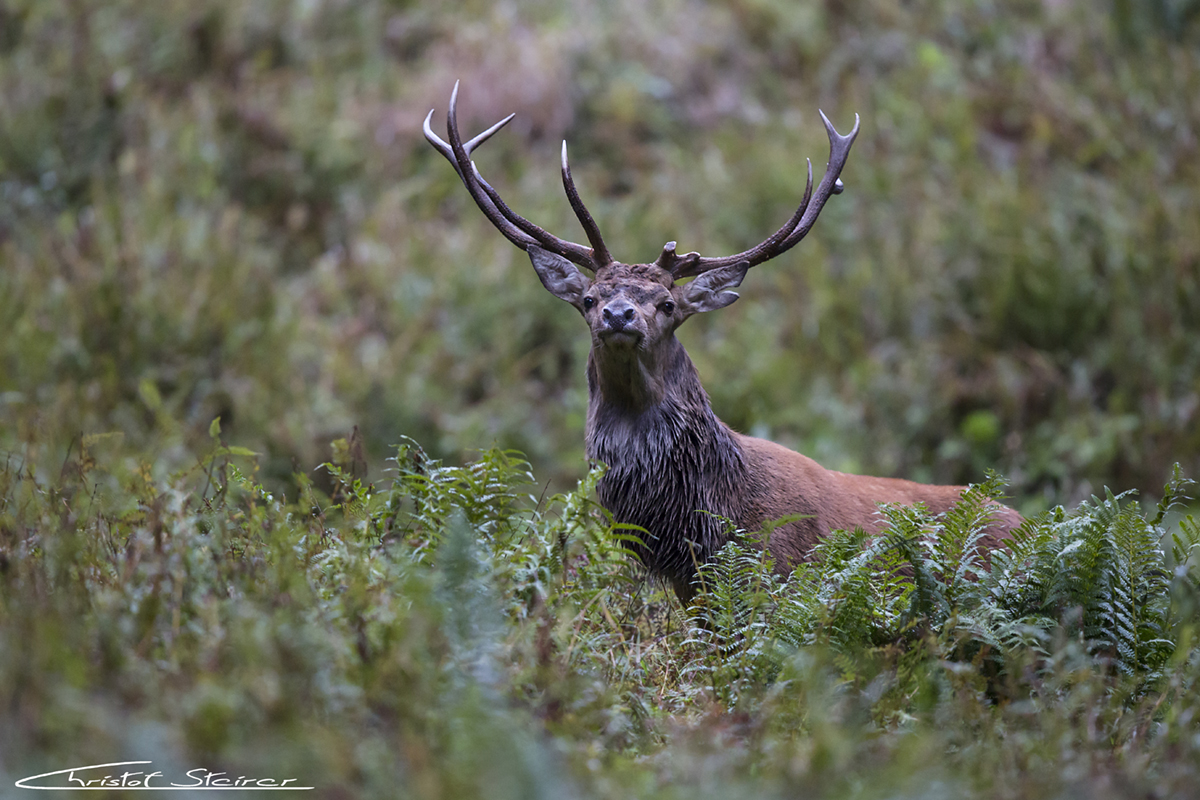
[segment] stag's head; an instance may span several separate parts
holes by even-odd
[[[693,314],[725,307],[739,298],[733,289],[739,285],[749,268],[789,250],[808,233],[829,197],[843,191],[839,177],[859,128],[858,117],[849,136],[840,136],[822,112],[832,152],[824,175],[814,193],[811,160],[808,164],[806,188],[801,203],[790,219],[763,243],[736,255],[712,258],[693,252],[677,256],[675,242],[668,242],[654,263],[626,264],[613,260],[591,215],[585,207],[572,180],[564,140],[561,161],[563,183],[567,197],[586,234],[590,247],[561,239],[515,213],[481,175],[470,156],[473,150],[510,122],[512,114],[464,144],[457,128],[456,113],[458,86],[456,82],[450,101],[447,124],[448,142],[442,140],[429,126],[434,110],[426,118],[423,130],[428,141],[450,161],[479,208],[507,239],[528,253],[545,289],[578,309],[590,326],[594,353],[629,351],[651,353],[671,337],[675,329]]]

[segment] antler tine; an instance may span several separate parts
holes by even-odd
[[[856,113],[855,126],[848,135],[841,137],[823,112],[819,112],[826,128],[830,144],[830,156],[825,173],[814,195],[812,182],[813,178],[811,160],[809,160],[806,188],[802,202],[787,223],[759,245],[741,253],[725,257],[713,258],[700,257],[697,253],[689,253],[683,256],[675,256],[673,243],[669,243],[656,263],[669,270],[676,279],[701,274],[708,271],[746,261],[752,266],[762,263],[785,252],[797,244],[811,229],[823,207],[832,194],[839,194],[844,189],[839,177],[848,157],[851,146],[859,133],[860,119]]]
[[[431,120],[435,110],[431,109],[423,124],[424,135],[431,144],[448,159],[458,173],[460,170],[450,145],[441,139],[431,128]],[[464,144],[464,149],[468,156],[480,145],[510,122],[517,114],[512,113],[472,139]]]
[[[470,164],[469,154],[510,121],[516,115],[511,115],[472,139],[464,145],[457,131],[456,111],[458,87],[457,81],[451,95],[447,126],[449,143],[443,140],[433,131],[430,123],[435,112],[432,108],[423,122],[423,132],[428,142],[449,161],[481,211],[506,238],[516,246],[524,248],[537,242],[504,217],[471,177],[470,171],[464,171],[463,164]]]
[[[551,234],[512,210],[502,199],[498,193],[482,176],[473,160],[471,164],[473,175],[496,208],[507,220],[534,239],[535,243],[547,250],[558,253],[582,267],[595,271],[603,264],[594,259],[588,249],[574,243],[563,240]]]
[[[565,139],[562,144],[561,157],[561,164],[563,185],[573,210],[585,231],[592,248],[593,255],[597,265],[602,266],[612,263],[612,258],[601,236],[598,226],[582,201],[571,176],[567,153],[567,143]]]
[[[515,213],[501,200],[497,192],[485,182],[470,157],[471,152],[507,124],[516,114],[511,114],[464,144],[459,133],[457,123],[457,100],[459,84],[456,80],[450,99],[447,122],[448,144],[434,133],[430,124],[434,111],[429,112],[423,126],[425,137],[452,165],[480,210],[509,241],[523,249],[536,244],[594,272],[600,266],[589,248],[557,237]]]
[[[779,252],[783,252],[798,243],[811,229],[823,207],[831,195],[843,193],[844,186],[840,178],[840,174],[845,165],[852,145],[859,132],[860,126],[859,114],[855,114],[855,123],[851,132],[845,136],[839,134],[825,114],[819,110],[820,115],[825,126],[830,143],[830,158],[824,175],[816,191],[812,205],[806,210],[800,222],[795,229],[780,246]]]
[[[462,142],[457,123],[457,100],[460,82],[456,81],[450,99],[447,117],[447,133],[457,171],[468,191],[486,217],[514,244],[523,248],[532,243],[527,235],[522,232],[495,207],[474,178],[474,172],[468,152]]]

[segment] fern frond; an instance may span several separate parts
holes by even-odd
[[[1151,524],[1158,525],[1162,523],[1166,515],[1172,508],[1184,504],[1193,497],[1193,493],[1197,482],[1184,476],[1180,463],[1176,462],[1173,467],[1167,482],[1164,486],[1163,496],[1157,507],[1157,513]]]

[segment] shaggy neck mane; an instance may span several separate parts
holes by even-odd
[[[745,458],[731,430],[715,416],[694,367],[682,345],[672,336],[659,364],[647,352],[634,349],[614,351],[601,347],[593,348],[588,365],[589,400],[587,455],[606,464],[609,468],[598,487],[599,499],[617,521],[644,527],[648,547],[635,548],[646,567],[677,585],[691,581],[696,563],[703,563],[726,539],[727,523],[718,517],[737,521],[741,510],[740,488],[746,480]]]

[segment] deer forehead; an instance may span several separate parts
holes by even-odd
[[[650,302],[670,292],[674,285],[674,279],[667,270],[652,264],[624,264],[616,262],[606,266],[596,274],[593,285],[601,296],[608,297],[620,292],[624,292],[637,302]]]

